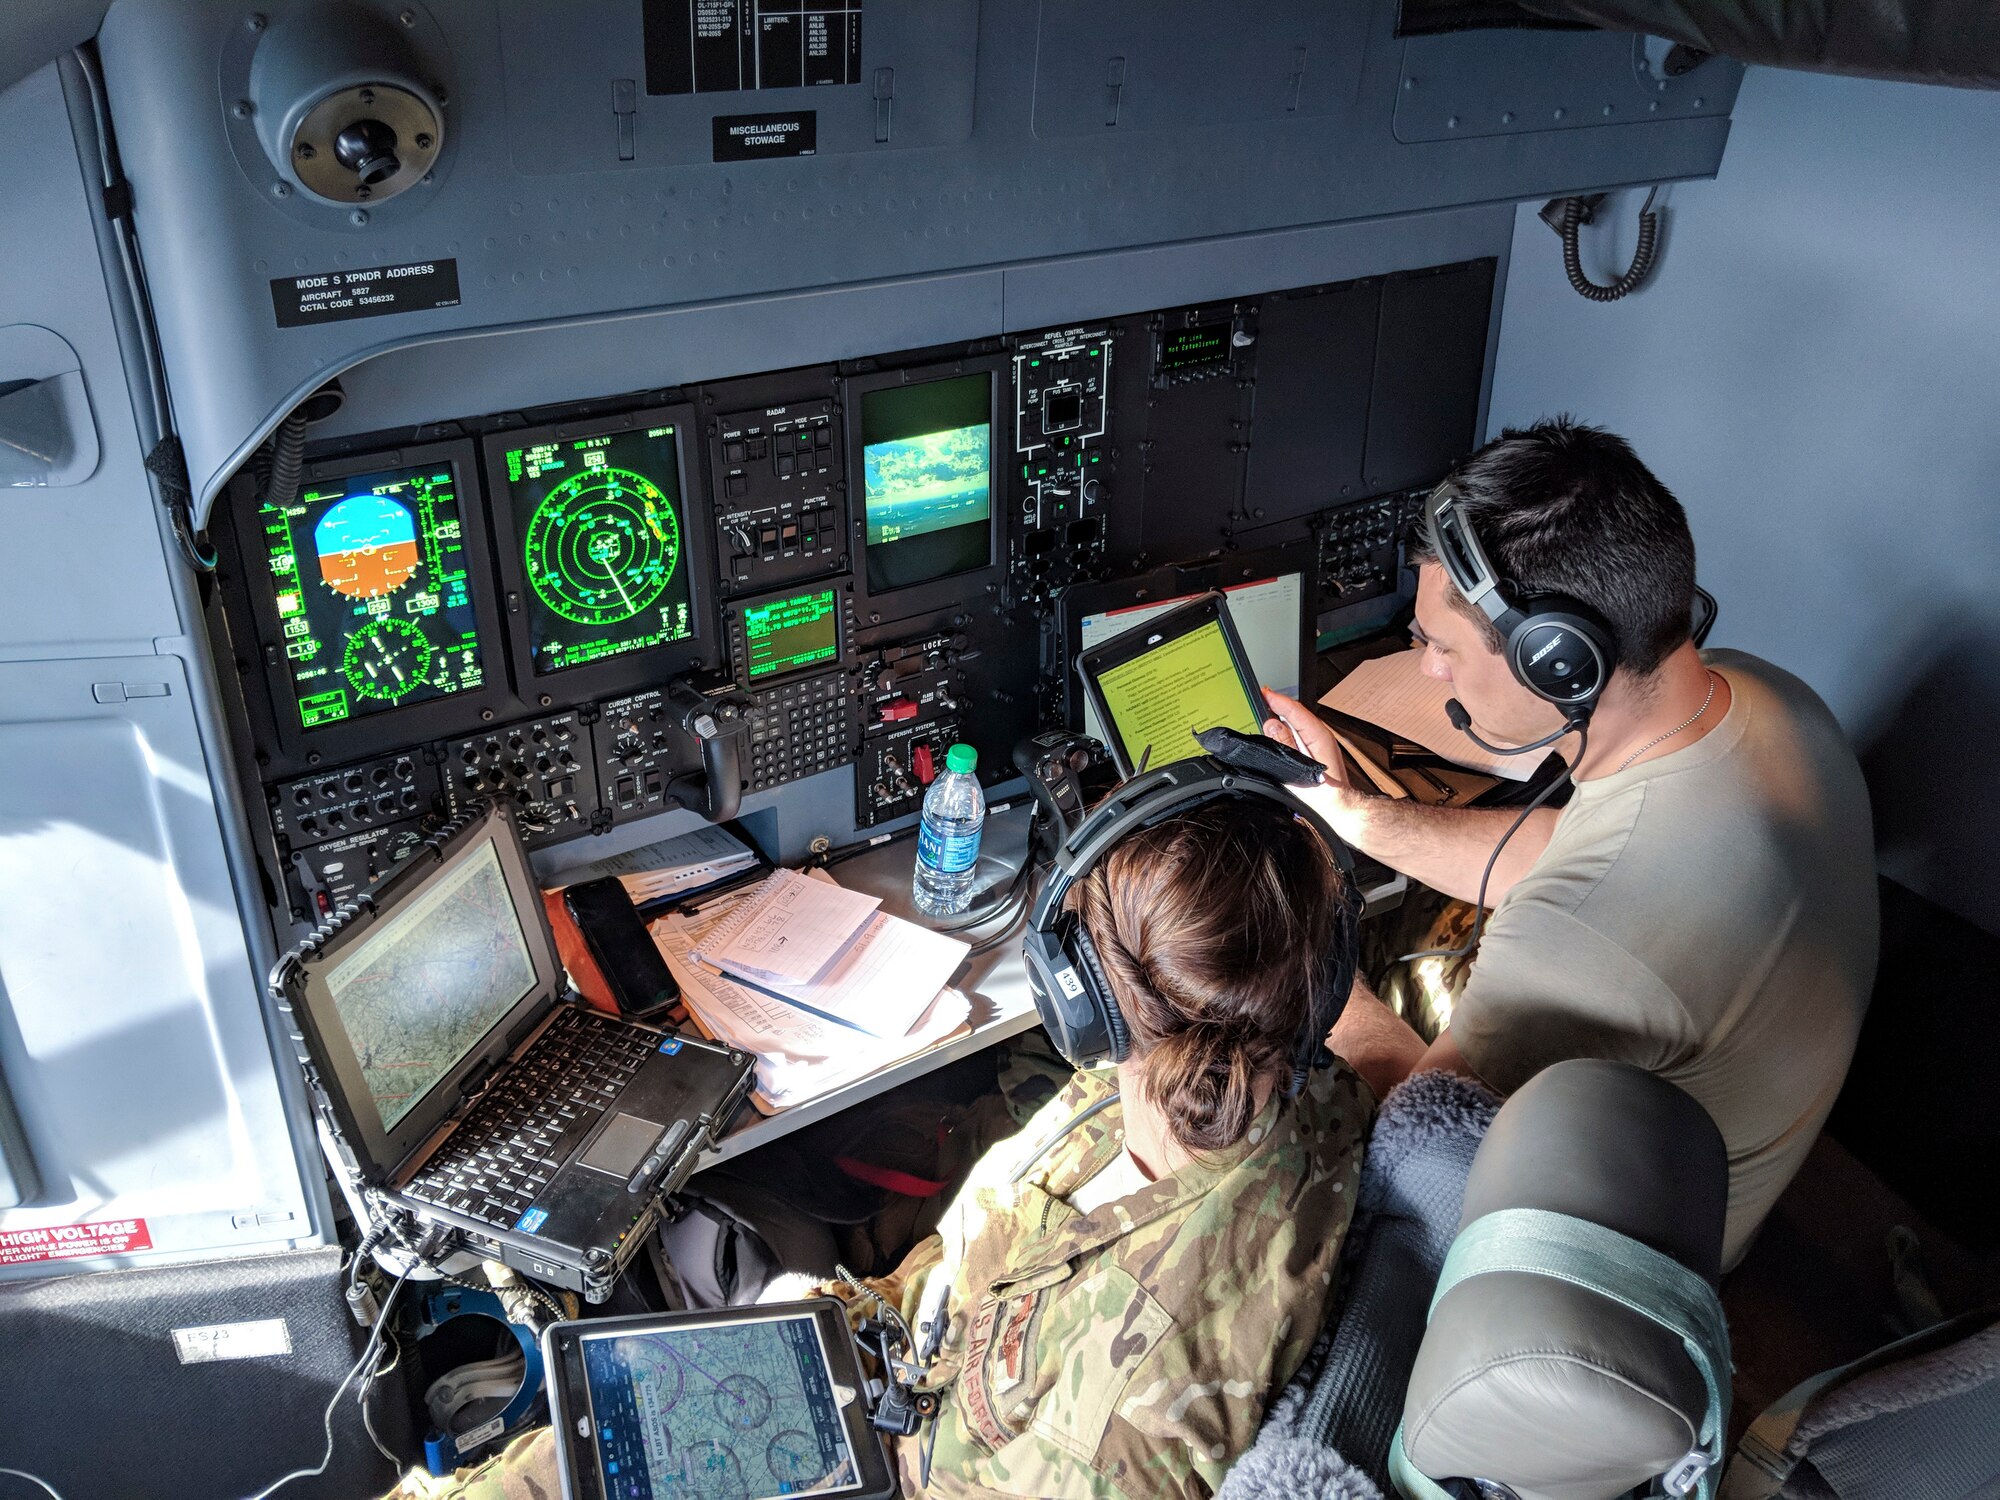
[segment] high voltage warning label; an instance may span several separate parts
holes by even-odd
[[[153,1247],[146,1219],[122,1219],[28,1229],[0,1231],[0,1266],[65,1259],[116,1255]]]

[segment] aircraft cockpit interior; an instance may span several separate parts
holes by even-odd
[[[2000,22],[1977,6],[1517,0],[27,0],[0,26],[0,1078],[0,1500],[662,1500],[987,1495],[1248,1500],[1968,1500],[2000,1493],[2000,1220],[1994,1207],[1996,1000],[1994,497]]]

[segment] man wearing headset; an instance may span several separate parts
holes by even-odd
[[[1869,804],[1857,761],[1827,707],[1799,680],[1742,652],[1699,652],[1689,637],[1695,552],[1683,508],[1619,437],[1560,417],[1506,433],[1464,461],[1430,501],[1419,547],[1415,627],[1425,673],[1452,684],[1460,730],[1515,746],[1553,745],[1568,760],[1575,790],[1566,808],[1531,811],[1502,846],[1516,811],[1453,809],[1365,796],[1346,783],[1332,735],[1304,705],[1274,693],[1271,732],[1329,767],[1328,784],[1302,794],[1346,841],[1441,893],[1491,909],[1447,1029],[1427,1045],[1360,980],[1331,1042],[1378,1092],[1424,1067],[1464,1071],[1507,1093],[1564,1057],[1604,1057],[1640,1064],[1686,1089],[1717,1119],[1729,1151],[1731,1176],[1724,1262],[1732,1267],[1809,1149],[1844,1079],[1873,981],[1878,924]]]

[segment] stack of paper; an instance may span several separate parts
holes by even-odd
[[[756,927],[756,913],[769,898],[769,881],[752,892],[705,907],[697,914],[671,913],[652,924],[653,936],[680,985],[691,1016],[703,1033],[757,1055],[755,1105],[766,1114],[807,1101],[882,1069],[964,1029],[970,1002],[948,983],[969,945],[878,911],[870,912],[859,931],[812,982],[748,980],[722,971],[701,955],[718,956]],[[847,897],[822,871],[793,879]]]
[[[774,872],[705,935],[693,958],[736,977],[765,984],[807,987],[822,979],[862,935],[881,900],[785,869]]]
[[[1320,704],[1398,735],[1458,765],[1507,780],[1528,781],[1540,757],[1509,757],[1484,751],[1451,724],[1444,705],[1452,697],[1450,685],[1420,671],[1420,648],[1362,662],[1320,699]]]
[[[751,867],[757,861],[754,853],[720,826],[708,825],[679,836],[593,862],[587,866],[564,874],[565,885],[616,875],[636,905],[701,889]]]

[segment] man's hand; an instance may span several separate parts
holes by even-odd
[[[1318,716],[1299,701],[1265,686],[1262,693],[1277,716],[1265,722],[1263,732],[1269,737],[1311,756],[1326,768],[1328,783],[1342,787],[1350,786],[1344,759],[1332,732]]]

